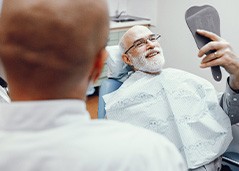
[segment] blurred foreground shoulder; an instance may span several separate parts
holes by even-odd
[[[122,151],[124,154],[124,158],[126,159],[124,163],[128,163],[129,170],[146,171],[144,170],[157,171],[161,170],[166,171],[187,171],[186,166],[184,161],[178,150],[168,139],[163,136],[142,128],[133,126],[129,124],[121,123],[113,121],[103,121],[101,126],[105,124],[105,128],[108,127],[108,132],[104,135],[107,135],[107,140],[110,136],[113,145],[118,147],[118,151]],[[119,142],[115,142],[116,138]]]

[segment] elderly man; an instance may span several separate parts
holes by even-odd
[[[94,81],[99,76],[107,54],[105,48],[107,41],[109,24],[108,20],[107,6],[105,0],[76,0],[72,1],[66,0],[4,0],[0,26],[0,57],[3,63],[9,86],[9,90],[12,103],[8,104],[0,103],[0,171],[64,171],[68,170],[75,171],[120,171],[124,170],[131,171],[143,171],[147,170],[154,171],[162,170],[167,171],[181,171],[186,170],[183,160],[174,145],[165,138],[143,129],[111,121],[91,121],[85,105],[86,93],[89,82]]]
[[[126,122],[149,129],[164,135],[176,145],[185,159],[189,169],[200,171],[206,169],[209,171],[219,170],[221,166],[221,161],[220,157],[225,151],[232,140],[231,129],[231,124],[238,122],[239,116],[234,115],[238,112],[238,102],[233,101],[234,97],[238,99],[239,95],[235,91],[239,89],[239,66],[238,57],[232,52],[229,44],[215,34],[205,31],[199,30],[198,33],[209,38],[213,41],[201,48],[199,52],[200,57],[210,50],[216,50],[216,53],[203,57],[201,66],[202,68],[219,65],[225,68],[231,76],[228,79],[227,89],[220,102],[221,106],[219,104],[216,92],[213,86],[207,81],[199,77],[183,71],[174,69],[162,69],[165,62],[162,49],[158,41],[160,35],[152,33],[149,29],[143,26],[134,26],[125,33],[120,41],[120,45],[122,52],[122,58],[124,62],[132,67],[134,71],[118,90],[103,97],[106,103],[106,118]]]

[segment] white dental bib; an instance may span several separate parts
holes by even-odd
[[[213,86],[207,81],[199,77],[183,71],[174,69],[164,69],[160,75],[152,75],[137,71],[128,78],[119,89],[112,93],[108,94],[103,97],[106,103],[106,115],[108,119],[116,120],[129,123],[149,129],[165,136],[175,144],[185,159],[189,168],[197,168],[212,161],[225,152],[232,139],[230,119],[220,106],[218,101],[217,94]]]

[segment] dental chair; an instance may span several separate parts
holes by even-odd
[[[109,55],[107,59],[107,66],[108,72],[107,76],[108,78],[103,81],[100,87],[99,92],[98,112],[98,119],[102,119],[105,118],[105,103],[102,97],[103,97],[103,95],[110,93],[118,89],[122,84],[124,80],[125,79],[126,79],[128,71],[132,70],[131,69],[130,67],[123,62],[122,61],[121,56],[120,49],[118,45],[114,45],[116,46],[107,46],[106,49],[107,50]]]
[[[103,99],[103,96],[116,90],[122,85],[123,81],[127,78],[129,74],[132,69],[127,65],[122,62],[120,50],[118,46],[109,46],[105,49],[109,52],[109,56],[107,60],[108,74],[108,78],[103,81],[100,87],[99,92],[98,114],[98,119],[104,119],[106,114],[105,107],[105,103]],[[233,135],[234,139],[230,146],[229,145],[228,151],[223,154],[222,160],[223,170],[221,171],[239,171],[239,125],[233,125],[232,128]]]
[[[230,167],[231,171],[239,171],[239,125],[237,124],[233,125],[232,128],[233,140],[225,153],[223,154],[222,159],[222,165]],[[222,171],[224,171],[223,169]]]
[[[106,112],[105,109],[105,103],[103,99],[103,95],[105,95],[114,91],[118,89],[122,84],[123,83],[117,80],[112,78],[107,78],[109,79],[104,80],[101,85],[99,90],[99,94],[98,109],[98,119],[104,119],[105,117]]]
[[[222,160],[223,170],[221,171],[227,171],[228,169],[228,171],[232,170],[230,171],[239,171],[239,153],[231,152],[227,152],[223,154]],[[225,169],[227,168],[227,170]]]

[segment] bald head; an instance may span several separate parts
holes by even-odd
[[[74,84],[86,81],[89,77],[97,57],[100,54],[106,43],[108,35],[108,14],[106,2],[103,0],[50,0],[4,0],[3,4],[0,28],[0,57],[2,58],[10,88],[16,84],[20,87],[21,82],[37,89],[41,89],[46,87],[54,89],[57,84]],[[68,85],[61,85],[66,89]],[[16,73],[16,67],[18,70]]]
[[[132,45],[134,41],[143,37],[145,37],[145,35],[152,34],[151,29],[150,31],[147,27],[139,25],[137,25],[132,27],[124,34],[119,42],[119,44],[124,52]]]

